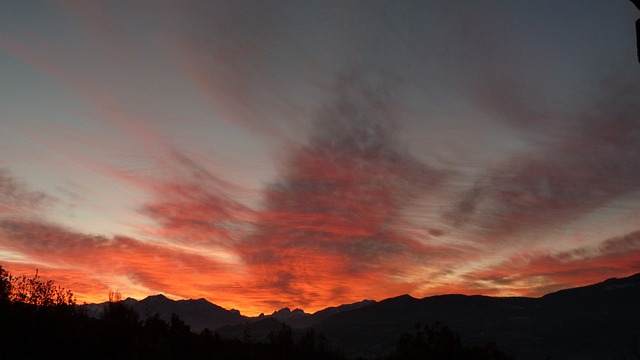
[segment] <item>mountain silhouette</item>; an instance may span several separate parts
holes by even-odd
[[[442,323],[458,332],[465,343],[472,345],[481,345],[491,341],[496,343],[499,349],[519,359],[559,358],[564,359],[589,359],[618,358],[636,356],[635,352],[640,350],[640,273],[624,279],[612,279],[590,286],[559,291],[539,298],[445,295],[416,299],[406,295],[386,300],[358,309],[337,314],[315,325],[316,330],[327,335],[333,345],[343,349],[347,355],[370,357],[392,350],[400,333],[413,330],[416,324]]]
[[[190,300],[180,300],[174,301],[160,294],[151,296],[139,301],[131,298],[124,299],[123,303],[134,309],[143,319],[158,313],[163,320],[168,321],[172,314],[176,314],[195,331],[200,331],[206,328],[215,329],[228,325],[237,324],[244,324],[248,318],[242,315],[236,310],[227,310],[204,299]],[[89,315],[97,318],[102,314],[107,303],[83,305]]]
[[[634,357],[640,352],[640,273],[626,278],[612,279],[592,285],[558,291],[538,298],[453,295],[432,296],[420,299],[405,295],[376,302],[370,300],[328,308],[311,314],[299,309],[284,308],[271,314],[254,317],[243,316],[236,310],[226,310],[203,299],[173,301],[161,295],[152,296],[140,301],[129,299],[123,300],[143,317],[157,312],[167,320],[174,312],[195,330],[209,328],[224,338],[239,339],[249,336],[256,341],[266,341],[268,333],[278,331],[284,323],[292,327],[295,336],[300,336],[310,326],[325,335],[330,346],[340,349],[350,358],[362,357],[371,358],[391,352],[403,332],[414,332],[417,326],[439,322],[458,332],[466,345],[480,345],[493,341],[499,349],[519,359],[590,359]],[[97,317],[105,304],[84,305],[89,314]]]

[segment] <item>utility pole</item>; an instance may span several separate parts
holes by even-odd
[[[638,62],[640,62],[640,17],[636,22],[636,34],[637,52]],[[640,0],[629,0],[637,7],[639,11],[640,9]]]

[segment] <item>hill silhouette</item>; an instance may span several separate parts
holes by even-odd
[[[597,284],[554,292],[539,298],[450,295],[433,296],[420,299],[405,295],[376,302],[368,300],[326,309],[310,314],[298,309],[282,309],[271,314],[257,317],[247,317],[234,310],[226,310],[203,299],[174,301],[161,296],[152,296],[140,301],[129,299],[125,301],[141,315],[159,312],[163,318],[170,318],[170,312],[178,315],[196,330],[207,327],[226,339],[240,339],[249,332],[256,341],[266,341],[268,334],[278,330],[285,323],[293,328],[294,336],[300,337],[305,329],[312,328],[325,335],[329,346],[342,349],[347,357],[373,358],[393,351],[402,333],[414,331],[416,324],[442,323],[458,332],[464,343],[478,346],[494,341],[499,348],[519,359],[560,358],[569,359],[631,358],[637,356],[633,351],[640,351],[640,273],[626,278],[607,280]]]

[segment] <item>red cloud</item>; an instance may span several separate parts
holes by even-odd
[[[169,245],[156,245],[125,237],[108,238],[77,233],[52,224],[32,221],[2,221],[0,225],[0,239],[4,248],[20,254],[26,259],[6,267],[16,273],[16,269],[30,273],[37,267],[46,269],[50,277],[56,278],[56,274],[60,274],[59,284],[74,291],[80,301],[105,301],[108,290],[118,285],[123,294],[133,296],[143,296],[152,291],[187,297],[198,295],[215,299],[215,290],[224,289],[225,293],[234,293],[234,288],[240,279],[237,274],[242,273],[232,264],[220,263],[200,254]]]
[[[553,254],[547,253],[531,253],[520,255],[489,269],[473,273],[467,274],[467,281],[463,283],[462,287],[467,289],[466,292],[473,291],[484,294],[492,294],[532,296],[540,296],[552,291],[559,290],[564,288],[585,285],[601,281],[606,277],[624,276],[636,273],[640,267],[640,230],[623,236],[609,239],[597,246],[580,248],[565,252]]]
[[[250,270],[262,285],[295,298],[298,304],[315,308],[330,294],[338,301],[358,300],[357,296],[364,293],[370,296],[397,291],[407,292],[416,285],[397,279],[409,268],[428,257],[431,249],[410,233],[403,230],[407,224],[400,213],[416,199],[425,196],[441,182],[442,174],[415,159],[399,147],[394,138],[395,126],[384,88],[376,86],[354,76],[345,76],[339,80],[337,100],[325,107],[318,117],[308,143],[292,148],[285,160],[281,179],[266,189],[264,210],[257,213],[256,230],[238,249]]]

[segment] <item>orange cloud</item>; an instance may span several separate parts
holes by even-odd
[[[378,299],[405,293],[421,296],[447,292],[539,295],[547,291],[638,271],[637,233],[559,254],[548,250],[520,255],[495,265],[522,235],[540,234],[584,217],[640,187],[638,147],[640,83],[636,76],[607,86],[601,101],[567,119],[566,133],[552,135],[558,114],[546,116],[539,106],[545,99],[525,98],[531,87],[520,75],[523,62],[510,55],[514,45],[523,50],[530,42],[516,43],[503,37],[510,23],[484,16],[458,17],[459,6],[447,4],[409,9],[391,2],[363,11],[351,5],[319,4],[297,7],[286,6],[157,2],[121,9],[108,3],[62,0],[41,4],[61,31],[48,33],[49,24],[34,26],[27,7],[10,16],[0,35],[0,49],[17,60],[49,76],[71,94],[73,118],[65,128],[44,114],[28,136],[63,158],[57,165],[73,162],[116,188],[102,189],[89,180],[59,176],[67,181],[86,184],[91,206],[103,206],[101,199],[125,193],[127,208],[114,210],[141,216],[118,236],[102,236],[52,223],[43,209],[59,201],[0,170],[0,257],[14,273],[32,273],[35,267],[77,293],[81,301],[103,301],[109,289],[116,287],[126,296],[142,297],[159,291],[175,297],[204,297],[226,307],[236,307],[250,314],[286,306],[315,310],[368,297]],[[458,117],[469,112],[469,98],[522,132],[546,135],[534,152],[518,155],[473,179],[477,164],[451,165],[446,155],[435,165],[420,160],[408,151],[415,145],[433,150],[432,139],[443,144],[466,141],[440,132],[407,145],[397,136],[402,121],[424,122],[414,128],[434,129],[424,114]],[[246,140],[249,151],[261,151],[308,125],[309,135],[293,139],[279,154],[279,175],[262,190],[260,201],[243,202],[245,189],[224,179],[225,166],[207,164],[172,144],[171,134],[159,131],[184,125],[192,131],[234,129],[229,141]],[[455,187],[469,183],[441,225],[433,221]],[[467,14],[494,13],[494,6],[465,6]],[[91,123],[77,131],[74,120],[103,120],[108,129]],[[450,125],[469,135],[469,118]],[[190,149],[209,157],[213,148],[197,145]],[[330,87],[335,70],[345,68],[356,70],[341,74]],[[320,108],[309,123],[298,120],[313,112],[311,106]],[[208,125],[223,120],[243,127]],[[494,62],[495,54],[507,55],[507,62]],[[459,28],[479,30],[471,38]],[[485,129],[480,138],[498,140]],[[213,118],[199,106],[212,106]],[[104,218],[105,227],[117,225]],[[445,34],[430,39],[427,33]],[[92,213],[85,207],[77,215]],[[487,86],[467,86],[477,81]]]
[[[477,272],[466,274],[466,280],[462,282],[462,287],[467,289],[466,292],[475,292],[483,294],[533,296],[540,296],[552,291],[594,283],[609,277],[620,277],[637,273],[640,268],[640,230],[621,236],[606,240],[596,246],[579,248],[569,251],[558,253],[529,253],[516,256],[498,265]]]
[[[164,293],[170,296],[184,298],[206,298],[228,308],[242,309],[245,313],[254,314],[264,310],[261,306],[266,298],[272,299],[273,295],[250,287],[250,279],[246,278],[242,265],[231,262],[220,262],[202,252],[188,251],[183,248],[166,244],[161,245],[146,243],[136,239],[125,237],[108,238],[77,233],[51,224],[32,221],[1,221],[0,226],[0,243],[2,247],[22,255],[24,259],[3,264],[7,269],[15,274],[31,274],[39,267],[41,275],[54,279],[60,285],[74,292],[79,301],[96,302],[106,301],[109,289],[118,289],[126,296],[141,298],[153,293]],[[263,301],[248,302],[252,297]]]

